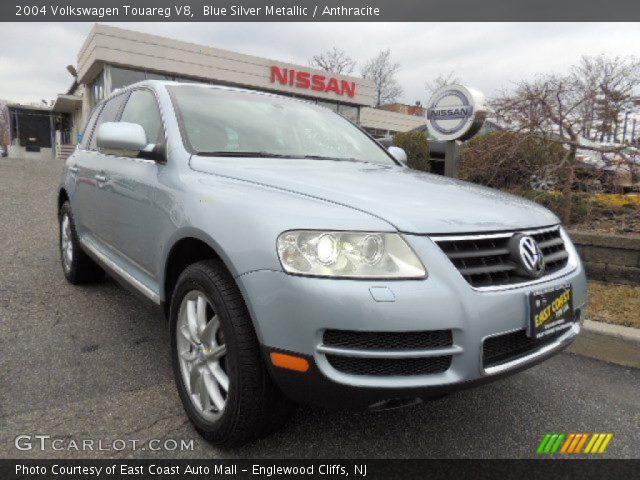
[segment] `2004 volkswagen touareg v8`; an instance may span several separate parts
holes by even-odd
[[[486,188],[406,168],[399,149],[388,151],[349,121],[327,109],[291,98],[221,87],[149,81],[117,91],[95,108],[79,147],[67,161],[59,194],[60,249],[64,274],[72,284],[95,280],[106,271],[163,308],[170,320],[173,365],[179,394],[189,417],[202,436],[219,445],[238,445],[274,430],[286,418],[291,399],[314,404],[383,408],[485,382],[530,366],[560,351],[578,335],[586,296],[585,275],[574,248],[556,216],[536,204]]]

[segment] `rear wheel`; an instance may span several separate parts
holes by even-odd
[[[286,420],[290,406],[271,381],[261,356],[258,342],[247,310],[241,295],[233,279],[221,263],[210,260],[188,266],[178,279],[171,301],[170,313],[172,340],[172,358],[177,388],[187,415],[200,434],[211,443],[222,446],[240,446],[274,430],[273,418],[281,419],[280,424]]]
[[[93,282],[101,280],[104,276],[104,272],[101,267],[94,262],[81,248],[79,242],[69,202],[67,201],[61,207],[59,213],[59,242],[62,268],[66,279],[73,284],[79,284]]]

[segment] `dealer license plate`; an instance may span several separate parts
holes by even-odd
[[[573,302],[571,285],[567,284],[553,289],[535,292],[529,294],[529,307],[530,315],[528,333],[529,336],[537,340],[553,334],[570,327],[573,320]]]

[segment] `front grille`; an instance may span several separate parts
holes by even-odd
[[[365,332],[345,330],[337,330],[331,329],[325,331],[323,337],[323,343],[327,346],[360,349],[395,350],[412,350],[447,347],[452,345],[452,330],[413,331],[397,332]]]
[[[327,359],[333,368],[344,373],[355,375],[394,376],[406,376],[432,374],[441,373],[445,371],[450,367],[451,361],[451,356],[446,356],[419,358],[402,358],[398,359],[382,358],[367,358],[349,357],[334,355],[327,355]]]
[[[497,237],[489,235],[485,237],[480,235],[469,238],[464,237],[442,240],[434,239],[439,246],[469,283],[475,287],[487,287],[516,284],[531,281],[532,278],[519,275],[516,271],[518,267],[511,255],[508,246],[509,241],[516,232]],[[545,272],[543,277],[558,271],[566,266],[569,256],[559,229],[549,230],[529,233],[538,243],[544,256],[545,264]]]
[[[538,340],[528,337],[525,330],[517,331],[489,338],[484,341],[483,346],[483,366],[486,368],[504,363],[527,355],[552,342],[566,332],[566,329]]]

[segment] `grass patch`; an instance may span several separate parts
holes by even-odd
[[[587,310],[587,318],[591,320],[632,327],[640,328],[640,286],[635,286],[610,284],[593,281],[588,281],[588,290],[589,296]]]

